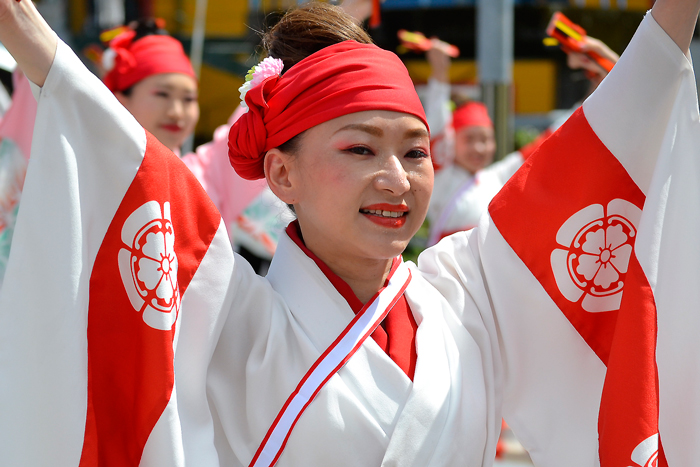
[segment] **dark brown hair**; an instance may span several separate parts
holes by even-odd
[[[130,29],[134,30],[136,34],[133,40],[134,42],[144,37],[152,35],[170,35],[164,28],[164,21],[153,17],[144,17],[131,22],[127,25]]]
[[[262,37],[263,46],[269,56],[282,60],[284,65],[283,72],[310,55],[328,46],[348,40],[353,40],[360,43],[371,44],[372,40],[355,19],[340,8],[329,4],[316,2],[310,2],[290,10],[270,29]],[[277,147],[284,153],[295,155],[299,148],[304,131]],[[288,205],[293,213],[294,206]]]
[[[348,40],[369,44],[372,40],[355,19],[346,13],[339,7],[324,3],[310,2],[290,10],[263,36],[263,46],[271,57],[281,59],[284,64],[284,71],[308,56],[328,46]]]

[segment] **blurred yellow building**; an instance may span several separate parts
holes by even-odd
[[[595,35],[611,42],[612,48],[617,43],[626,44],[628,25],[636,23],[634,18],[618,28],[620,16],[634,16],[651,7],[652,0],[514,0],[516,11],[516,53],[513,70],[513,108],[516,114],[544,114],[560,106],[570,105],[562,96],[563,53],[543,50],[541,39],[548,20],[554,10],[565,7]],[[256,31],[269,13],[284,11],[302,0],[207,0],[206,41],[200,83],[201,118],[195,134],[200,142],[208,140],[217,126],[224,124],[239,102],[239,92],[246,70],[255,63]],[[477,70],[474,58],[474,21],[476,0],[384,0],[382,4],[383,25],[380,31],[371,32],[381,46],[390,49],[396,47],[396,29],[401,28],[420,30],[430,35],[434,34],[459,45],[464,55],[454,62],[450,78],[454,84],[476,85]],[[194,25],[196,0],[37,0],[42,1],[66,1],[68,8],[67,22],[69,31],[76,37],[76,44],[83,46],[96,38],[94,11],[99,2],[122,2],[126,11],[146,12],[166,20],[167,29],[188,48]],[[427,81],[430,69],[421,55],[402,55],[413,79],[419,84]],[[518,31],[530,44],[523,47],[523,39],[518,37]],[[608,32],[611,37],[606,38],[601,34]]]

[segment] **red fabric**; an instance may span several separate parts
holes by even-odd
[[[378,28],[381,24],[381,15],[380,0],[372,0],[372,12],[369,21],[369,27],[374,28]]]
[[[655,354],[657,329],[656,310],[652,289],[632,249],[628,265],[615,264],[604,258],[624,257],[623,246],[633,247],[637,235],[633,222],[635,209],[642,210],[646,197],[620,163],[598,138],[580,109],[556,132],[547,138],[491,202],[488,211],[501,234],[585,341],[607,367],[599,414],[599,445],[601,466],[628,466],[632,452],[648,438],[658,433],[658,377]],[[598,256],[595,275],[582,281],[577,275],[583,275],[581,256],[592,253]],[[604,269],[603,263],[616,269],[616,278],[607,287],[596,282],[597,272]],[[664,466],[666,461],[661,450],[651,456],[659,462],[642,464]],[[590,248],[599,241],[598,251]],[[573,290],[580,294],[574,302]],[[605,296],[605,308],[599,298]],[[622,237],[625,242],[616,247]],[[557,280],[565,285],[561,289]]]
[[[484,104],[479,102],[470,102],[456,109],[453,113],[453,127],[456,131],[465,127],[476,126],[493,127],[493,123],[488,114],[488,110]]]
[[[476,227],[476,225],[471,225],[473,226],[466,226],[466,227],[455,230],[441,232],[439,236],[438,241],[443,239],[451,235],[455,234],[459,232],[465,232],[472,229]]]
[[[247,92],[245,99],[249,109],[233,126],[229,134],[229,157],[234,168],[241,177],[251,180],[264,178],[263,157],[267,151],[280,145],[313,126],[344,115],[367,110],[386,110],[406,113],[416,116],[428,127],[424,111],[405,66],[396,55],[374,45],[345,41],[325,48],[305,58],[289,69],[281,76],[270,77]]]
[[[417,356],[415,348],[415,340],[417,325],[404,294],[390,311],[382,323],[371,336],[375,341],[404,372],[413,380]],[[357,297],[349,285],[332,271],[324,262],[305,246],[299,228],[298,222],[294,221],[286,229],[287,234],[307,256],[313,260],[336,289],[346,300],[356,315],[365,306]],[[391,270],[387,278],[387,283],[401,263],[397,257],[393,262]]]
[[[119,35],[110,42],[110,49],[114,52],[106,51],[105,54],[115,53],[113,67],[108,71],[103,80],[106,86],[113,92],[124,91],[145,78],[155,74],[170,73],[181,73],[197,79],[189,59],[185,53],[181,43],[175,38],[164,35],[150,35],[134,41],[135,32],[130,30]]]
[[[607,365],[608,369],[602,394],[598,425],[600,438],[599,445],[601,465],[629,465],[630,453],[640,442],[658,431],[659,399],[658,376],[656,365],[657,319],[655,303],[651,287],[635,255],[632,255],[626,278],[627,284],[618,316],[616,328]],[[662,453],[657,453],[657,462],[648,464],[660,467],[668,465]],[[631,283],[636,287],[628,287]]]
[[[147,132],[146,152],[141,166],[115,214],[97,254],[90,279],[87,337],[88,368],[87,409],[84,443],[80,463],[81,467],[138,466],[147,440],[171,398],[174,382],[173,342],[176,324],[164,331],[146,324],[145,313],[162,313],[164,304],[172,311],[179,312],[179,301],[189,285],[220,225],[220,215],[197,181],[181,161]],[[142,309],[136,310],[127,293],[120,270],[122,255],[133,251],[133,245],[125,244],[123,225],[144,203],[156,203],[164,212],[151,220],[140,232],[148,232],[140,238],[162,236],[174,232],[174,252],[177,256],[177,271],[176,293],[173,300],[164,303],[152,289],[142,297]],[[162,309],[152,308],[153,303]]]

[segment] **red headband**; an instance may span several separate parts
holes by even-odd
[[[154,74],[171,73],[181,73],[196,78],[193,68],[180,42],[175,38],[164,35],[150,35],[134,41],[135,32],[131,30],[119,35],[110,42],[110,47],[105,53],[103,60],[108,71],[103,80],[106,86],[113,92],[124,91],[143,79]]]
[[[233,167],[240,176],[249,180],[264,178],[263,160],[266,151],[279,146],[309,128],[338,117],[357,112],[371,110],[386,110],[406,113],[416,116],[428,127],[424,111],[405,66],[396,55],[370,44],[362,44],[352,41],[345,41],[325,48],[307,57],[293,66],[281,76],[269,77],[247,92],[244,99],[250,110],[232,126],[229,135],[229,156]]]
[[[484,104],[479,102],[470,102],[455,110],[453,114],[453,126],[456,131],[465,127],[476,126],[493,127],[493,123],[488,114],[488,110]]]

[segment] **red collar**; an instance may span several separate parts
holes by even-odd
[[[345,281],[336,274],[319,258],[310,250],[305,246],[298,223],[296,220],[287,225],[286,232],[290,238],[308,257],[314,261],[327,278],[340,294],[344,297],[354,313],[358,313],[364,305]],[[390,279],[400,264],[399,258],[394,258],[391,269],[387,277],[387,281]]]

